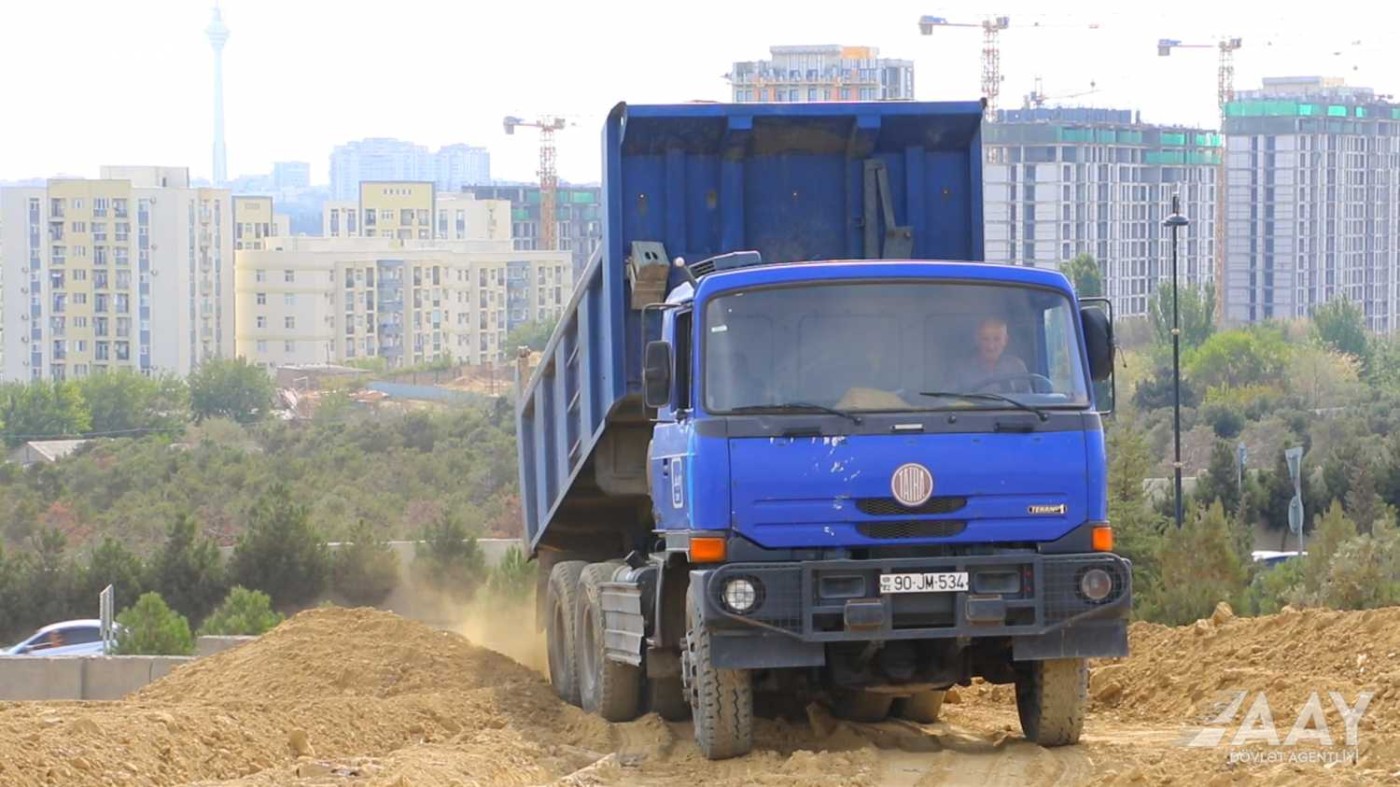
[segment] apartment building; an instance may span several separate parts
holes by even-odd
[[[880,57],[878,48],[869,46],[799,45],[770,47],[771,59],[733,63],[729,78],[734,103],[906,100],[914,99],[914,66],[913,61]]]
[[[473,194],[456,192],[440,193],[432,183],[400,181],[361,183],[361,196],[357,202],[339,201],[327,202],[323,210],[323,236],[328,237],[387,237],[406,240],[511,240],[511,204],[502,200],[477,198]]]
[[[1346,85],[1343,80],[1315,77],[1265,78],[1260,89],[1239,91],[1226,110],[1225,131],[1228,148],[1226,318],[1230,323],[1303,317],[1333,298],[1345,297],[1361,307],[1373,332],[1392,333],[1400,328],[1400,201],[1400,104],[1367,88]]]
[[[276,213],[273,197],[260,196],[240,196],[236,195],[232,197],[235,228],[234,251],[257,249],[263,248],[265,239],[290,236],[290,218]]]
[[[0,243],[0,265],[3,269],[4,380],[67,379],[123,368],[148,373],[187,375],[203,361],[232,354],[234,346],[233,284],[234,224],[231,197],[227,189],[191,188],[187,168],[143,167],[104,167],[98,179],[51,179],[42,187],[0,189],[0,211],[6,231]]]
[[[424,181],[434,183],[440,191],[460,191],[464,186],[490,183],[490,155],[486,149],[462,144],[447,145],[434,152],[424,146],[393,138],[369,138],[336,146],[330,158],[331,198],[342,201],[355,199],[364,181]]]
[[[559,249],[571,252],[576,276],[581,273],[601,243],[601,187],[594,185],[561,185],[558,189],[556,203],[556,236]],[[541,246],[541,210],[540,187],[536,184],[467,187],[464,192],[482,200],[504,200],[509,202],[511,213],[509,234],[518,250],[533,250]]]
[[[1173,195],[1180,196],[1182,213],[1191,221],[1181,234],[1178,260],[1181,283],[1203,285],[1213,281],[1216,183],[1222,147],[1220,135],[1209,130],[1144,123],[1134,110],[1067,108],[999,110],[997,122],[983,125],[984,175],[985,258],[993,262],[1052,268],[1081,254],[1091,254],[1102,268],[1106,293],[1119,316],[1142,316],[1159,284],[1170,279],[1170,235],[1161,223],[1169,214]]]
[[[472,364],[498,360],[507,354],[506,337],[518,324],[557,318],[572,293],[573,275],[567,252],[516,252],[508,240],[441,241],[378,236],[371,238],[280,238],[269,241],[264,248],[239,252],[236,281],[238,319],[237,352],[267,367],[289,364],[340,363],[366,358],[383,358],[390,367],[410,366],[449,357]]]

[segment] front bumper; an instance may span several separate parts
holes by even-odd
[[[990,555],[823,561],[735,563],[691,572],[691,586],[702,598],[705,623],[719,634],[747,632],[810,644],[915,639],[1015,637],[1020,651],[1034,653],[1036,642],[1057,641],[1056,650],[1077,650],[1067,636],[1079,631],[1103,641],[1105,632],[1114,643],[1088,649],[1118,651],[1131,609],[1131,563],[1114,553],[1046,554],[1028,552]],[[969,572],[968,591],[880,594],[879,575],[887,573]],[[757,606],[741,614],[726,607],[722,597],[726,581],[741,576],[760,586]],[[1114,581],[1109,597],[1100,602],[1089,601],[1079,591],[1081,573],[1095,567],[1104,569]],[[1092,652],[1084,656],[1114,655]]]

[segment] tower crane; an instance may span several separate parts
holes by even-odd
[[[543,250],[556,250],[558,245],[557,228],[557,201],[558,181],[554,135],[556,131],[564,129],[570,124],[565,118],[557,116],[543,116],[531,122],[515,116],[506,116],[503,124],[506,135],[513,135],[517,127],[532,127],[540,130],[539,168],[537,173],[540,179],[540,243]]]
[[[1223,141],[1227,106],[1234,98],[1234,52],[1242,47],[1242,39],[1238,37],[1223,37],[1214,43],[1187,43],[1174,39],[1158,39],[1158,56],[1169,56],[1174,49],[1214,49],[1218,50],[1217,83],[1217,97],[1220,115],[1220,133]],[[1213,318],[1217,325],[1223,325],[1226,299],[1226,230],[1227,212],[1226,205],[1228,190],[1225,151],[1222,147],[1216,175],[1216,208],[1214,242],[1215,255],[1213,276],[1215,292],[1215,308]]]
[[[990,15],[977,22],[958,22],[941,16],[925,15],[918,20],[921,35],[932,35],[937,27],[949,27],[981,28],[983,35],[981,87],[985,102],[983,119],[994,122],[1003,76],[1001,71],[999,35],[1010,26],[1009,15]],[[1047,28],[1073,28],[1096,29],[1100,26],[1096,23],[1076,24],[1050,24],[1034,21],[1026,26],[1032,29]]]
[[[1096,82],[1091,81],[1088,90],[1052,96],[1048,96],[1044,93],[1042,78],[1036,76],[1034,89],[1024,97],[1023,108],[1027,109],[1043,107],[1046,100],[1056,100],[1071,99],[1093,94],[1098,92]]]

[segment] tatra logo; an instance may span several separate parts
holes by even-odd
[[[891,489],[895,500],[906,507],[913,508],[925,504],[933,494],[933,478],[928,469],[916,463],[908,463],[898,468],[892,476]]]
[[[1039,505],[1032,505],[1028,506],[1028,513],[1032,515],[1064,515],[1068,507],[1064,504],[1041,504]]]

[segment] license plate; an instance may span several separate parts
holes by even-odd
[[[900,593],[947,592],[966,592],[968,588],[968,572],[948,572],[946,573],[916,573],[884,574],[880,576],[880,590],[881,594]]]

